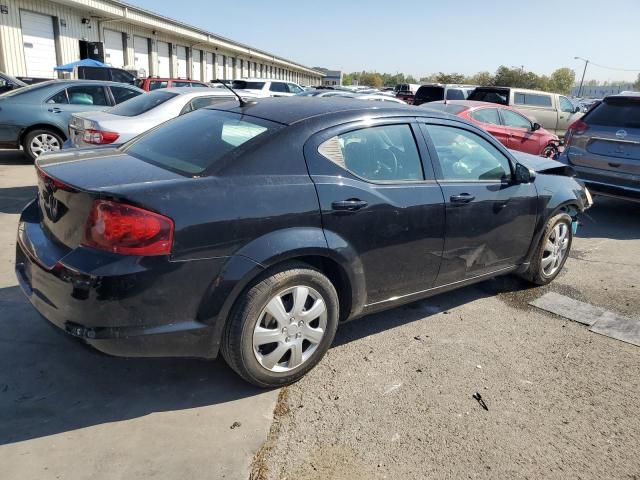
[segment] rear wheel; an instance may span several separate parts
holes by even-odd
[[[544,285],[549,283],[556,278],[562,269],[569,255],[573,237],[572,228],[572,219],[567,213],[560,213],[551,218],[547,223],[544,230],[539,244],[534,255],[533,255],[529,269],[524,275],[527,280],[539,285]]]
[[[338,322],[339,307],[337,294],[332,284],[323,274],[304,264],[291,264],[278,270],[246,291],[234,308],[226,326],[222,342],[222,354],[229,365],[246,380],[260,387],[278,387],[295,382],[315,366],[324,355],[333,341]]]
[[[26,153],[33,161],[41,155],[48,152],[57,151],[61,149],[63,144],[63,139],[59,134],[51,130],[39,129],[28,132],[23,139],[23,148]]]

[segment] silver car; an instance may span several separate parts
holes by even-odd
[[[161,89],[142,95],[115,107],[102,111],[85,112],[72,115],[69,125],[70,139],[65,144],[65,148],[112,144],[121,144],[150,129],[164,122],[183,114],[220,102],[236,99],[229,90],[187,87],[175,88]],[[257,98],[253,94],[240,91],[239,94],[244,98]]]
[[[625,198],[640,201],[640,93],[635,92],[609,96],[569,127],[565,140],[565,150],[560,160],[574,168],[579,178],[595,193]]]

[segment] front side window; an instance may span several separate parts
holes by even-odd
[[[190,87],[192,86],[191,82],[181,81],[173,81],[172,83],[172,87]]]
[[[501,124],[497,108],[485,108],[471,112],[470,116],[475,120],[482,123],[488,124],[499,125]]]
[[[296,85],[292,83],[289,83],[288,86],[289,92],[294,94],[298,94],[304,91],[303,90],[303,89]]]
[[[505,126],[515,128],[527,129],[527,130],[531,129],[531,123],[528,119],[521,115],[517,113],[510,110],[503,109],[501,112],[504,120]]]
[[[112,86],[110,87],[116,104],[119,104],[130,99],[137,97],[141,92],[131,89],[123,87]]]
[[[224,111],[201,109],[187,115],[180,116],[136,138],[122,147],[123,151],[132,156],[141,160],[170,170],[189,175],[198,175],[226,157],[240,155],[255,146],[274,132],[284,127],[270,121]]]
[[[122,83],[132,83],[132,81],[135,81],[135,77],[131,74],[126,71],[117,69],[113,69],[111,70],[112,76],[112,81]]]
[[[183,109],[181,113],[182,114],[197,110],[201,108],[209,106],[215,103],[225,102],[226,101],[232,100],[236,97],[224,96],[210,96],[208,97],[199,97],[191,100]]]
[[[520,93],[515,93],[514,100],[515,104],[532,106],[545,107],[552,107],[552,103],[551,96],[542,94]]]
[[[500,151],[489,142],[480,136],[467,130],[454,127],[435,125],[424,125],[436,149],[442,173],[443,180],[454,181],[508,181],[511,177],[511,170],[509,161]]]
[[[560,107],[561,111],[569,113],[573,113],[575,109],[575,108],[571,101],[565,97],[561,96],[559,98]]]
[[[318,149],[320,154],[363,179],[378,182],[394,182],[423,180],[424,176],[420,159],[414,137],[410,125],[389,125],[364,128],[336,136],[322,143]]]
[[[245,89],[262,90],[266,82],[247,81],[243,80],[234,80],[231,85],[233,89]]]
[[[83,105],[104,106],[109,106],[104,88],[101,86],[75,86],[67,88],[67,93],[69,104]]]

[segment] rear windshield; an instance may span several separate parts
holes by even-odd
[[[416,100],[420,100],[424,103],[429,102],[444,100],[444,88],[439,86],[421,86],[418,90],[415,96]]]
[[[609,98],[591,110],[584,118],[585,122],[591,125],[596,125],[620,128],[640,128],[640,99],[631,99],[619,98],[613,99]]]
[[[181,116],[158,127],[124,145],[122,150],[136,158],[182,174],[195,175],[200,174],[222,159],[232,154],[242,154],[281,127],[281,125],[262,119],[219,110],[203,109]]]
[[[108,110],[108,112],[115,115],[131,117],[139,115],[144,113],[164,103],[179,94],[160,90],[149,93],[138,95],[138,96],[122,103]]]
[[[240,80],[234,80],[232,83],[232,89],[253,89],[260,90],[264,88],[265,82],[260,82]]]
[[[494,103],[504,105],[508,105],[509,90],[489,89],[476,89],[468,96],[468,100],[479,101]]]
[[[452,115],[456,115],[468,109],[468,107],[454,104],[436,103],[431,103],[428,105],[421,105],[421,108],[426,108],[441,111],[452,114]]]

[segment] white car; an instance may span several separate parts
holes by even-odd
[[[251,79],[234,80],[231,85],[234,90],[245,90],[264,97],[269,96],[275,97],[290,96],[296,95],[305,91],[301,86],[293,82],[285,81],[282,80],[250,78]]]
[[[164,122],[183,114],[220,102],[237,99],[228,89],[216,89],[193,87],[180,87],[176,88],[159,89],[136,97],[112,108],[102,111],[93,111],[73,114],[69,124],[69,130],[70,136],[64,148],[111,144],[121,144],[150,129]],[[253,93],[241,91],[237,93],[243,98],[258,98]]]

